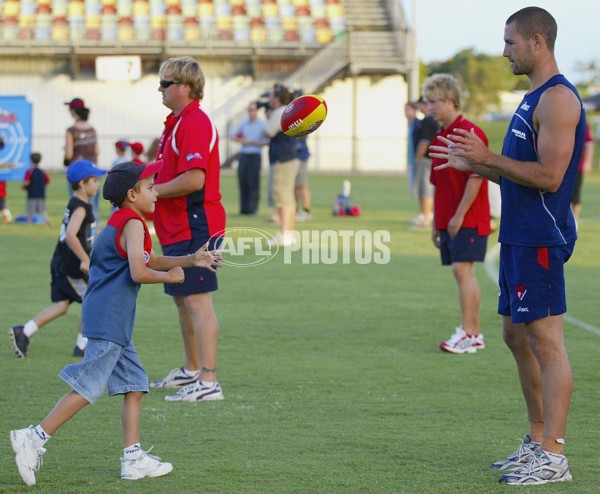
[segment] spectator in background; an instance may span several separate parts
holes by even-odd
[[[6,206],[6,199],[7,195],[6,186],[6,181],[0,181],[0,211],[2,215],[2,223],[8,223],[12,220],[12,216],[9,209]]]
[[[485,348],[484,337],[480,330],[480,289],[476,275],[475,262],[483,262],[487,248],[487,240],[490,233],[490,211],[487,180],[473,172],[463,172],[451,168],[436,170],[435,166],[443,164],[444,160],[434,158],[432,162],[431,181],[435,187],[434,204],[434,225],[432,231],[432,239],[435,246],[440,250],[442,265],[451,265],[457,286],[461,321],[454,334],[446,341],[440,343],[439,348],[443,351],[457,354],[472,353]],[[441,128],[431,144],[442,145],[441,137],[445,137],[459,128],[475,132],[487,146],[488,141],[484,132],[460,113],[462,92],[458,82],[452,75],[439,73],[426,78],[423,87],[423,93],[431,108],[433,117],[440,122]]]
[[[30,225],[33,223],[33,214],[40,214],[46,226],[50,228],[50,222],[47,211],[45,199],[46,197],[46,187],[50,180],[48,174],[39,167],[42,157],[40,153],[35,152],[30,155],[31,167],[27,170],[24,178],[23,187],[27,192],[27,220]]]
[[[579,164],[577,176],[571,204],[572,209],[576,222],[578,222],[582,206],[581,195],[581,190],[583,183],[585,174],[589,173],[592,169],[594,153],[594,142],[592,137],[590,125],[586,121],[586,131],[584,147]]]
[[[431,109],[424,98],[420,97],[417,103],[421,112],[425,115],[419,126],[416,129],[415,140],[417,143],[415,150],[415,164],[416,168],[415,179],[415,189],[419,203],[420,211],[419,215],[411,220],[411,224],[420,227],[431,227],[433,215],[433,202],[434,188],[430,181],[431,165],[432,160],[429,156],[429,146],[436,135],[440,126],[430,113]]]
[[[115,142],[115,149],[116,157],[111,164],[111,169],[117,165],[123,163],[128,162],[129,160],[126,155],[129,145],[127,141],[123,140],[118,140],[120,141]]]
[[[311,210],[311,192],[308,183],[308,162],[310,154],[307,144],[307,137],[305,136],[297,138],[297,150],[299,162],[299,169],[295,180],[296,216],[296,221],[308,221],[312,219]],[[302,204],[302,210],[300,210],[300,204]]]
[[[150,144],[146,152],[146,161],[148,162],[152,162],[156,160],[157,156],[157,151],[159,146],[160,140],[160,138],[154,138]]]
[[[238,180],[240,195],[240,214],[245,215],[256,215],[258,210],[260,195],[261,154],[263,146],[268,144],[269,140],[265,138],[265,121],[258,117],[258,107],[256,102],[251,102],[248,107],[248,118],[239,125],[231,137],[237,142],[241,144],[238,169]]]
[[[417,131],[421,123],[417,117],[418,105],[414,102],[407,102],[405,105],[405,116],[407,120],[407,172],[409,180],[409,189],[412,195],[416,196],[415,185],[416,176],[415,153],[416,146],[415,137]]]
[[[66,130],[65,143],[64,165],[67,167],[73,162],[79,160],[88,160],[96,166],[98,162],[98,157],[100,149],[96,131],[88,121],[90,109],[86,107],[84,101],[80,98],[74,98],[69,102],[63,103],[69,107],[69,112],[74,121],[73,125]],[[92,204],[97,225],[99,225],[100,220],[99,213],[99,198],[96,194],[92,199]],[[73,197],[73,190],[69,183],[69,196]]]
[[[132,152],[132,157],[131,161],[139,164],[143,164],[147,163],[141,158],[141,156],[144,152],[144,147],[142,143],[138,142],[134,142],[129,144],[130,148]]]
[[[271,244],[278,244],[284,246],[292,245],[295,241],[294,234],[296,214],[295,181],[299,167],[296,138],[288,136],[281,130],[281,117],[285,108],[292,100],[292,95],[288,88],[280,84],[275,84],[270,92],[269,103],[271,111],[267,122],[265,136],[270,139],[269,152],[270,165],[273,176],[273,198],[280,230],[277,235],[271,239]]]
[[[129,162],[127,155],[127,150],[129,147],[129,143],[122,139],[119,140],[114,143],[115,149],[116,157],[111,164],[111,169],[120,164],[124,163]],[[115,211],[118,208],[113,204],[111,204],[111,213]]]
[[[148,163],[141,158],[144,153],[144,147],[142,143],[138,142],[133,142],[129,144],[132,153],[132,157],[131,161],[135,163],[142,164]],[[144,214],[144,218],[148,226],[150,233],[155,234],[155,228],[153,224],[153,214],[150,212]]]

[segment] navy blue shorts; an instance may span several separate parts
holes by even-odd
[[[205,268],[184,268],[185,278],[184,282],[180,284],[164,284],[164,290],[167,295],[174,296],[185,296],[195,294],[212,292],[218,290],[217,275]],[[165,256],[183,256],[193,254],[209,240],[209,250],[214,250],[221,242],[221,237],[215,238],[203,238],[195,239],[161,247]]]
[[[515,246],[502,244],[500,254],[499,283],[500,292],[498,307],[498,314],[511,317],[513,323],[525,323],[550,316],[559,315],[566,312],[566,297],[564,271],[564,265],[573,253],[575,242],[566,245],[539,248]]]
[[[52,271],[51,282],[51,301],[55,303],[67,300],[70,302],[82,303],[82,301],[87,289],[87,281],[84,279],[77,279],[69,277],[65,274],[56,271]]]
[[[450,265],[455,262],[481,262],[484,260],[487,248],[487,236],[481,236],[477,234],[477,229],[473,228],[461,228],[456,237],[452,239],[447,231],[445,230],[439,232],[440,238],[440,252],[442,265]]]

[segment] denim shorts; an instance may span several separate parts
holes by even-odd
[[[103,394],[107,386],[109,396],[117,395],[132,392],[148,392],[149,388],[147,375],[142,366],[136,351],[132,343],[125,347],[111,341],[92,338],[89,337],[83,361],[68,365],[59,373],[59,377],[65,381],[76,392],[93,405]]]

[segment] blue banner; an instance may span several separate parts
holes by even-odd
[[[32,121],[32,106],[24,96],[0,96],[0,181],[6,181],[23,180],[26,171],[30,165]]]

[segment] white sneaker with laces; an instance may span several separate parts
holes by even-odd
[[[527,463],[513,472],[508,472],[500,477],[499,482],[509,485],[541,485],[552,482],[572,481],[573,478],[570,472],[567,459],[564,455],[554,454],[545,451],[540,448],[533,453]]]
[[[33,438],[34,431],[31,425],[28,429],[14,430],[10,431],[10,438],[13,450],[15,454],[15,460],[22,479],[29,487],[36,484],[35,472],[42,466],[42,458],[47,449],[41,447],[39,448],[34,445]]]
[[[198,371],[191,375],[184,371],[183,367],[172,370],[167,376],[160,380],[156,381],[150,382],[149,386],[152,388],[175,388],[184,386],[193,383],[199,379],[200,372]]]
[[[167,462],[161,462],[159,457],[148,454],[151,449],[147,451],[143,451],[141,456],[135,460],[126,460],[121,457],[121,479],[126,480],[137,480],[146,477],[158,477],[166,475],[173,470],[172,464]]]
[[[473,337],[469,335],[460,326],[456,328],[455,333],[451,336],[449,340],[440,343],[439,348],[444,351],[457,354],[470,353],[474,353],[478,350],[473,345]]]
[[[501,471],[512,471],[522,467],[528,462],[535,452],[541,448],[541,443],[533,441],[529,435],[527,435],[521,440],[521,444],[514,453],[505,459],[496,462],[491,465],[491,468]]]
[[[204,401],[223,400],[224,396],[218,382],[211,386],[206,386],[199,381],[198,381],[182,388],[176,393],[165,397],[165,401],[182,401],[195,402]]]

